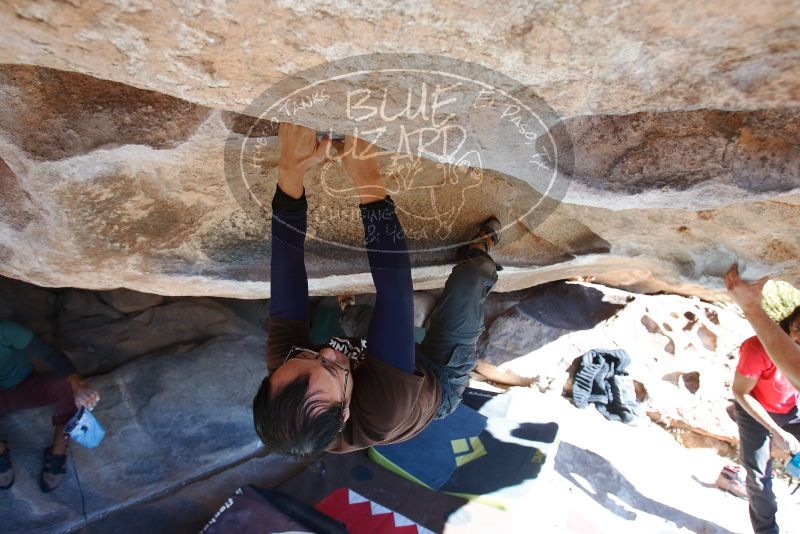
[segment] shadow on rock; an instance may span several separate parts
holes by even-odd
[[[573,284],[562,282],[554,282],[537,287],[525,300],[518,305],[518,309],[528,317],[550,327],[574,331],[591,329],[599,323],[611,317],[624,307],[625,303],[606,301],[606,295],[601,291],[595,288],[579,284]]]
[[[660,517],[675,524],[677,528],[684,528],[697,533],[707,533],[734,534],[733,532],[712,522],[694,516],[649,498],[643,494],[631,483],[605,458],[593,452],[565,442],[561,442],[555,461],[555,470],[571,483],[585,492],[597,502],[607,509],[625,520],[634,521],[638,514],[619,505],[614,501],[622,501],[634,510]],[[592,486],[590,490],[578,479],[582,479]]]
[[[590,329],[614,315],[628,303],[623,299],[614,299],[594,287],[560,281],[541,285],[528,291],[524,299],[494,320],[479,344],[479,357],[492,365],[499,365],[535,351],[571,332]]]
[[[98,292],[67,288],[59,294],[56,308],[57,343],[71,358],[80,372],[84,375],[106,373],[137,358],[165,353],[174,354],[183,353],[222,336],[237,338],[249,335],[263,335],[263,329],[239,316],[237,312],[213,299],[200,297],[172,299],[126,290]]]

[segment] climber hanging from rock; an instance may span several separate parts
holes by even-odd
[[[315,130],[284,123],[278,128],[281,151],[278,184],[272,203],[271,303],[267,350],[268,375],[263,381],[253,401],[254,426],[260,439],[273,450],[302,456],[326,451],[341,453],[407,440],[424,429],[433,419],[445,417],[457,408],[477,361],[476,344],[484,326],[483,303],[497,281],[497,267],[488,252],[499,242],[500,223],[495,217],[485,222],[469,246],[464,248],[431,315],[427,334],[420,345],[414,344],[413,295],[410,259],[402,226],[378,168],[373,144],[348,135],[343,142],[324,137],[318,140]],[[366,340],[333,338],[323,347],[312,347],[309,338],[309,298],[304,256],[307,204],[303,183],[304,172],[327,158],[335,146],[358,191],[368,259],[376,291],[376,300]]]

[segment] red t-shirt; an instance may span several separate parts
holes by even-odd
[[[789,382],[782,373],[775,365],[763,347],[756,335],[744,341],[740,348],[740,358],[736,371],[741,375],[758,380],[751,394],[768,412],[784,414],[792,410],[797,404],[799,393]]]

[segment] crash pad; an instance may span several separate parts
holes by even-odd
[[[520,411],[517,406],[510,415],[509,399],[502,395],[486,401],[479,412],[463,404],[447,418],[434,421],[422,432],[410,440],[396,444],[374,447],[369,450],[369,457],[379,465],[422,486],[452,495],[476,500],[507,511],[516,503],[525,500],[545,471],[551,471],[558,443],[558,426],[557,422],[538,419],[531,414],[536,408]]]
[[[289,495],[278,491],[249,485],[237,489],[221,506],[201,531],[202,534],[263,534],[283,532],[326,534],[347,534],[348,530],[343,523],[332,518],[324,513]]]
[[[286,481],[276,488],[284,493],[290,494],[312,505],[316,505],[340,488],[347,488],[387,508],[408,518],[415,523],[434,532],[443,532],[449,517],[458,512],[468,502],[463,499],[436,492],[415,484],[372,463],[362,451],[345,454],[328,454],[310,464],[306,469]],[[486,509],[479,514],[471,513],[469,523],[462,518],[456,531],[467,532],[485,531],[491,525],[502,525],[506,518],[497,510],[481,506]],[[448,532],[456,526],[448,525]]]
[[[371,500],[348,488],[338,488],[317,505],[316,509],[345,524],[349,534],[433,534],[432,531],[420,525],[403,515],[398,513],[375,501]]]

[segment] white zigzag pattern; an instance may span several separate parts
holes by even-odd
[[[373,501],[372,501],[352,490],[348,488],[348,500],[349,504],[354,504],[366,502],[370,502],[370,508],[372,516],[387,514],[391,514],[393,519],[394,525],[396,527],[416,526],[418,534],[435,534],[435,533],[417,524],[408,518],[389,509]]]
[[[348,500],[349,504],[354,504],[359,503],[366,502],[369,500],[365,497],[364,497],[350,489],[348,489]]]

